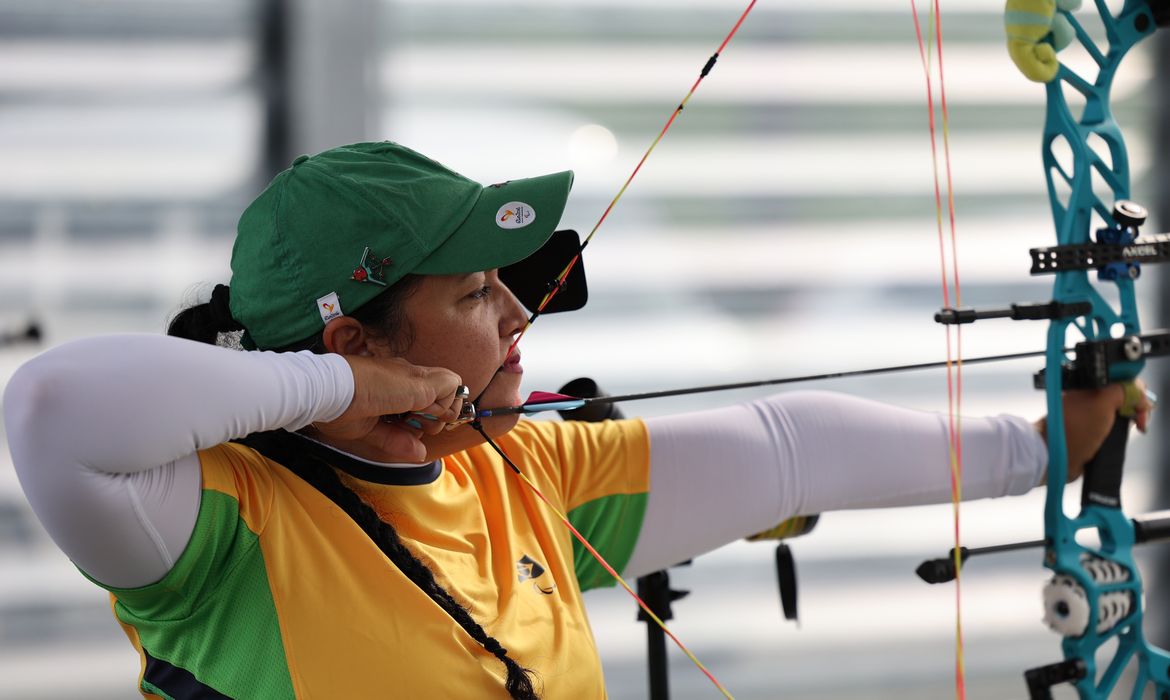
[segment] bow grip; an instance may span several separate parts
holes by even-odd
[[[1102,446],[1084,467],[1084,482],[1082,490],[1082,507],[1090,505],[1120,509],[1120,491],[1128,437],[1132,418],[1118,413],[1115,418],[1113,425]]]

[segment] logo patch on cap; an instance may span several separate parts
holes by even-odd
[[[505,204],[499,209],[496,215],[496,225],[504,229],[519,229],[531,224],[535,219],[535,210],[526,203],[513,201]]]
[[[333,292],[318,299],[317,300],[317,308],[321,316],[323,322],[327,322],[333,319],[344,315],[336,292]]]

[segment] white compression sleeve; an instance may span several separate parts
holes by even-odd
[[[947,416],[895,407],[840,394],[817,392],[792,392],[732,407],[647,420],[651,446],[651,484],[645,520],[625,575],[634,577],[674,564],[775,525],[792,516],[845,509],[916,505],[951,501]],[[1042,438],[1029,422],[1017,417],[962,418],[963,498],[976,499],[1024,493],[1038,484],[1046,470],[1047,450]]]
[[[253,432],[283,428],[294,430],[316,421],[337,418],[353,399],[353,375],[343,357],[307,353],[240,352],[165,336],[127,335],[84,339],[55,348],[26,363],[13,376],[4,393],[4,418],[10,449],[20,481],[34,511],[56,543],[82,570],[101,582],[116,587],[138,587],[158,580],[169,571],[191,537],[200,501],[201,476],[195,452]]]

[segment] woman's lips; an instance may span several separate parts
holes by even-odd
[[[512,352],[505,361],[502,366],[501,371],[511,373],[523,374],[523,369],[520,363],[521,356],[518,350]]]

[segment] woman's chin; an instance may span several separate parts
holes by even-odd
[[[521,376],[517,374],[506,374],[501,372],[496,375],[480,397],[476,405],[476,409],[499,408],[519,405],[522,401],[520,389],[521,385]]]

